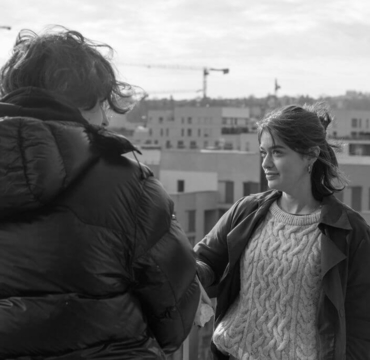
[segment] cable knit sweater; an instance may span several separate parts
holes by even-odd
[[[318,360],[316,315],[320,286],[320,246],[318,224],[320,212],[302,216],[293,215],[283,212],[275,202],[271,206],[269,211],[263,223],[254,234],[242,257],[241,264],[241,290],[239,296],[230,308],[214,332],[213,339],[215,344],[222,352],[230,354],[232,358],[247,360],[277,359],[292,360]]]

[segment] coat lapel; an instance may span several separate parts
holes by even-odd
[[[344,304],[344,297],[341,279],[338,266],[336,266],[347,258],[346,249],[346,236],[352,228],[345,210],[343,204],[339,204],[337,199],[332,195],[323,199],[323,207],[319,227],[322,233],[321,240],[321,276],[324,292],[336,308],[339,313],[342,311]]]
[[[255,203],[254,208],[250,209],[247,213],[248,215],[243,218],[230,232],[227,237],[227,243],[229,254],[229,269],[233,268],[234,266],[239,260],[245,248],[249,242],[253,233],[256,228],[265,217],[268,210],[273,201],[275,201],[281,194],[277,192],[273,192],[270,196],[266,198],[262,201]]]

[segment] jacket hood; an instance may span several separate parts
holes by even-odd
[[[28,88],[23,91],[19,90],[6,96],[0,103],[0,218],[18,213],[37,209],[49,203],[88,169],[104,153],[116,156],[131,151],[138,151],[126,138],[112,133],[101,127],[90,125],[83,119],[78,110],[55,99],[41,90]]]

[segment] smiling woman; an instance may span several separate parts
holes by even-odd
[[[320,104],[312,106],[290,106],[274,111],[258,124],[258,135],[262,160],[262,166],[271,190],[240,199],[219,221],[211,231],[195,248],[197,256],[198,274],[204,287],[218,286],[215,330],[211,347],[216,359],[285,359],[338,360],[370,358],[370,321],[368,315],[368,306],[370,299],[369,259],[370,255],[370,228],[360,215],[337,200],[334,194],[344,188],[345,180],[339,170],[333,146],[326,141],[326,129],[332,119],[327,109]]]

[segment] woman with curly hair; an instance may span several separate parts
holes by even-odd
[[[191,330],[199,302],[200,291],[196,276],[196,263],[190,243],[174,217],[173,202],[147,166],[121,155],[138,151],[128,140],[107,130],[106,109],[123,114],[132,106],[136,88],[117,80],[110,59],[102,54],[101,50],[112,50],[109,46],[92,42],[78,32],[59,27],[38,35],[28,30],[19,33],[11,56],[0,72],[0,243],[1,250],[0,273],[0,359],[161,359],[178,349]]]

